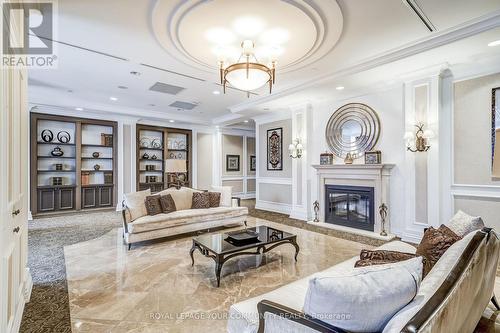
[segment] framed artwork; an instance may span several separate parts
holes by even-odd
[[[256,171],[256,156],[251,155],[250,158],[250,171]]]
[[[283,171],[283,159],[282,142],[283,128],[276,128],[274,129],[269,129],[267,132],[267,170],[274,171]]]
[[[240,171],[240,156],[238,155],[226,155],[226,171]]]
[[[365,164],[381,164],[382,160],[381,153],[381,151],[376,150],[378,151],[369,151],[365,152]]]

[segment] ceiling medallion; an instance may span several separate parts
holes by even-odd
[[[269,92],[272,93],[272,87],[275,82],[275,71],[276,61],[272,60],[270,65],[265,65],[259,62],[255,55],[254,50],[255,44],[250,40],[246,40],[241,43],[242,52],[236,63],[230,64],[226,64],[223,60],[219,61],[220,78],[224,93],[226,93],[226,86],[228,83],[233,87],[247,92],[247,97],[250,97],[250,91],[258,89],[267,84],[269,84]]]

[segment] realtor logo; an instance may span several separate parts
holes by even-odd
[[[54,53],[54,34],[55,28],[54,19],[55,5],[54,1],[32,2],[12,1],[2,3],[3,19],[2,32],[3,36],[2,55],[2,67],[24,67],[55,68],[55,62],[57,58]]]

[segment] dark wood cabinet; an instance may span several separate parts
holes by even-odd
[[[81,204],[82,208],[98,208],[111,207],[114,205],[113,194],[113,185],[90,185],[82,187],[82,194],[81,196],[82,200]]]
[[[68,186],[60,187],[56,187],[49,186],[38,188],[38,211],[42,213],[59,211],[64,210],[71,210],[75,209],[75,194],[74,187]]]
[[[46,114],[31,113],[30,133],[31,137],[30,155],[31,209],[33,216],[100,208],[110,208],[116,206],[117,190],[117,122]]]
[[[184,129],[161,127],[138,124],[136,127],[136,152],[137,188],[139,191],[150,189],[154,193],[178,185],[192,187],[192,131]],[[173,173],[168,173],[168,160],[182,160],[185,164],[185,172]]]

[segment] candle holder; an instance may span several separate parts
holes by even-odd
[[[381,204],[379,208],[379,213],[381,217],[381,222],[382,230],[380,233],[381,236],[387,236],[387,232],[385,230],[385,226],[386,220],[388,213],[388,207],[383,203]]]
[[[318,214],[320,206],[319,208],[319,202],[316,200],[313,204],[313,209],[315,214],[315,218],[314,218],[313,222],[319,222]]]

